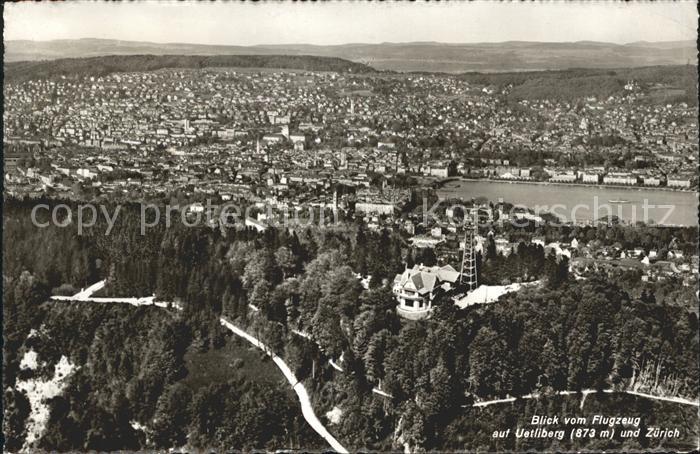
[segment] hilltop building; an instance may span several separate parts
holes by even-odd
[[[452,266],[448,265],[441,267],[436,266],[428,267],[421,264],[406,270],[402,273],[395,276],[393,287],[393,292],[396,296],[398,302],[397,311],[403,317],[413,320],[428,318],[432,309],[432,303],[435,297],[441,293],[446,293],[452,291],[459,280],[460,273],[455,270]]]

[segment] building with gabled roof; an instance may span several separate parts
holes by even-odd
[[[432,302],[438,294],[451,292],[459,280],[460,274],[451,265],[427,267],[421,264],[406,270],[402,273],[395,276],[393,290],[398,302],[397,311],[403,317],[414,320],[428,318],[432,309]]]

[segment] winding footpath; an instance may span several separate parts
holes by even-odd
[[[313,429],[330,444],[335,451],[342,453],[348,452],[328,431],[315,414],[307,391],[301,382],[297,379],[292,371],[289,367],[280,357],[276,355],[262,342],[231,323],[223,317],[220,318],[221,324],[235,334],[243,338],[265,352],[275,363],[282,372],[287,380],[292,386],[300,401],[303,415],[306,420]]]
[[[316,415],[313,409],[309,395],[305,387],[296,377],[289,366],[284,362],[282,358],[273,353],[269,347],[261,341],[230,322],[225,317],[221,317],[220,322],[224,327],[266,353],[273,361],[281,371],[296,393],[300,403],[303,416],[309,425],[337,452],[347,454],[348,452],[326,428]],[[154,297],[132,298],[92,297],[91,295],[104,287],[106,281],[101,281],[72,296],[52,296],[50,300],[59,301],[81,301],[85,302],[130,304],[136,306],[148,306],[152,305],[164,308],[170,307],[181,310],[181,306],[176,303],[156,302]]]

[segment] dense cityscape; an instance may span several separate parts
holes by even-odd
[[[603,100],[590,97],[567,102],[547,99],[512,101],[507,96],[509,88],[471,84],[454,77],[425,75],[376,77],[341,74],[292,72],[182,71],[165,70],[154,73],[130,73],[76,79],[40,80],[5,85],[5,162],[18,171],[6,177],[6,190],[18,194],[35,194],[47,191],[68,196],[76,183],[110,196],[133,190],[143,197],[180,189],[190,193],[231,195],[238,193],[260,197],[273,196],[293,206],[306,202],[293,197],[295,182],[314,187],[327,179],[358,187],[377,187],[374,183],[401,175],[429,178],[456,177],[660,187],[683,189],[697,188],[696,165],[698,128],[695,108],[684,103],[649,102],[659,92],[669,89],[657,83],[643,87],[630,80],[622,92]]]

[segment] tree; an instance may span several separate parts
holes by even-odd
[[[379,384],[384,377],[384,363],[387,352],[390,345],[391,335],[388,330],[384,329],[372,335],[368,344],[367,349],[363,357],[367,379],[371,382]]]
[[[551,288],[555,288],[559,286],[559,268],[556,255],[554,250],[550,250],[546,258],[544,270],[548,285]]]
[[[255,283],[250,296],[250,304],[262,309],[266,317],[270,315],[272,309],[270,300],[271,286],[269,282],[265,280],[260,280]]]
[[[368,271],[366,256],[367,256],[367,238],[362,226],[359,226],[357,232],[354,245],[353,257],[354,267],[355,271],[362,276],[366,276]]]
[[[313,359],[312,355],[313,353],[308,341],[295,334],[290,334],[284,348],[285,354],[285,360],[291,367],[298,380],[303,380],[311,374],[312,363]]]
[[[431,248],[421,248],[417,250],[415,259],[415,263],[420,264],[427,266],[432,266],[436,265],[437,261],[437,256],[436,258],[435,251]]]
[[[259,250],[254,253],[246,265],[242,279],[244,287],[249,290],[254,288],[260,281],[266,281],[273,285],[279,283],[281,276],[280,270],[276,267],[273,255],[268,250]]]
[[[488,240],[486,251],[486,260],[496,259],[497,255],[497,251],[495,241],[493,237],[494,236],[489,236],[487,242]]]
[[[189,388],[181,383],[176,383],[166,388],[158,401],[153,421],[153,432],[152,439],[157,449],[176,448],[187,444],[187,433],[191,420],[190,407],[192,399],[192,394]]]
[[[566,355],[563,348],[555,343],[552,339],[548,339],[543,346],[541,355],[545,364],[544,373],[546,377],[546,385],[552,388],[556,391],[561,391],[566,389],[567,381],[567,364]]]
[[[470,375],[469,379],[473,393],[481,396],[503,396],[511,390],[511,380],[508,348],[503,336],[488,326],[484,326],[478,332],[470,346],[469,367]]]
[[[421,452],[425,451],[426,440],[426,427],[425,418],[418,407],[413,401],[409,400],[405,405],[401,418],[402,422],[402,426],[401,437],[403,441],[409,448],[411,452]]]
[[[320,304],[312,321],[312,333],[313,337],[319,344],[325,353],[333,358],[338,358],[342,352],[343,346],[343,338],[339,335],[339,315],[326,305]]]
[[[457,402],[457,398],[454,379],[446,365],[444,360],[441,358],[433,369],[429,372],[429,382],[427,387],[422,394],[423,398],[419,404],[425,415],[427,420],[439,419],[440,416],[445,415],[448,410],[455,407]]]
[[[284,246],[280,246],[275,252],[275,260],[278,267],[282,270],[283,278],[285,278],[294,273],[296,266],[296,262],[295,258],[290,249]]]
[[[3,421],[4,433],[4,445],[6,450],[12,452],[16,452],[21,449],[26,437],[26,428],[25,423],[29,415],[31,410],[29,401],[23,392],[9,388],[5,391],[4,402],[4,408],[5,408]]]

